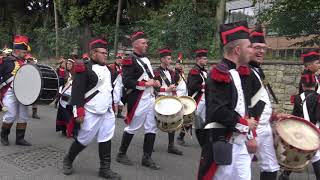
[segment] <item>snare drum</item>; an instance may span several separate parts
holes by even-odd
[[[181,101],[183,105],[183,113],[184,111],[183,120],[183,124],[185,127],[188,126],[192,125],[194,121],[195,117],[195,111],[197,106],[196,102],[192,97],[188,96],[180,96],[179,98]]]
[[[16,97],[19,102],[24,105],[41,104],[49,104],[54,101],[58,92],[58,85],[59,87],[58,77],[54,69],[48,66],[42,65],[27,64],[20,67],[17,72],[14,79],[13,84],[13,89]]]
[[[164,132],[172,132],[177,130],[180,129],[183,123],[183,105],[179,98],[172,96],[162,96],[156,99],[154,108],[155,112],[155,116],[157,121],[157,125],[160,130]]]
[[[275,149],[277,158],[280,165],[283,169],[292,171],[299,172],[303,171],[305,167],[309,164],[310,159],[315,155],[320,146],[320,134],[318,129],[310,122],[298,117],[293,116],[288,119],[281,120],[276,122],[273,126]]]

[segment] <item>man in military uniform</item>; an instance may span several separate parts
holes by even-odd
[[[311,73],[315,74],[320,68],[320,59],[318,55],[319,53],[316,51],[314,50],[304,51],[301,57],[302,61],[304,65],[304,69],[302,73],[303,74],[307,73]],[[319,82],[318,78],[316,77],[315,76],[317,84],[315,87],[315,90],[319,93],[320,93]],[[301,94],[303,91],[302,84],[303,83],[299,82],[299,93]]]
[[[157,80],[160,82],[160,88],[157,88],[158,92],[158,96],[177,96],[177,93],[176,88],[180,79],[179,80],[180,77],[178,73],[171,67],[172,59],[172,54],[171,56],[172,51],[169,49],[164,48],[159,50],[159,54],[161,63],[159,67],[154,70],[155,78]],[[183,153],[174,146],[174,143],[175,131],[168,133],[168,139],[169,143],[168,144],[168,148],[167,152],[170,153],[178,155],[182,155]]]
[[[124,88],[126,88],[126,93],[124,98],[127,104],[128,112],[125,121],[127,126],[124,130],[120,148],[117,157],[117,162],[127,165],[132,165],[131,160],[127,157],[126,153],[133,137],[137,130],[142,126],[144,126],[145,132],[143,147],[142,165],[156,170],[160,168],[152,159],[151,157],[156,136],[157,128],[154,111],[153,109],[155,100],[154,87],[160,87],[160,82],[154,79],[154,75],[150,61],[145,55],[148,47],[147,40],[144,33],[140,31],[134,33],[131,37],[133,53],[128,59],[123,60],[123,80]]]
[[[68,152],[63,161],[63,173],[67,175],[72,174],[72,164],[77,155],[97,136],[97,141],[99,144],[99,153],[100,163],[99,176],[108,179],[118,180],[122,178],[110,169],[111,161],[111,140],[114,134],[115,126],[115,116],[112,107],[112,89],[111,74],[106,65],[107,55],[107,42],[103,39],[95,39],[89,43],[90,53],[90,61],[76,61],[74,68],[75,72],[71,96],[71,105],[73,105],[73,113],[78,123],[81,123],[81,127],[75,140],[72,144]]]
[[[204,49],[199,49],[195,51],[195,57],[196,63],[193,68],[192,67],[188,74],[187,83],[188,95],[194,98],[197,104],[195,124],[196,124],[196,135],[200,145],[202,146],[203,144],[202,140],[203,132],[201,129],[203,127],[201,127],[205,120],[205,113],[206,109],[205,104],[205,89],[207,76],[207,72],[205,68],[206,65],[208,60],[207,57],[208,50]]]
[[[220,25],[220,35],[222,43],[224,46],[224,55],[222,61],[212,68],[207,82],[206,91],[206,119],[204,129],[205,134],[203,142],[200,164],[198,174],[198,179],[215,180],[251,180],[251,158],[246,147],[247,135],[256,127],[257,123],[254,119],[247,118],[247,111],[248,107],[247,102],[249,101],[247,93],[248,88],[243,83],[250,74],[250,69],[246,66],[242,66],[248,64],[253,52],[249,38],[249,30],[246,22],[237,22],[229,24]]]
[[[24,146],[31,146],[31,144],[24,139],[28,120],[29,120],[28,110],[27,106],[20,103],[15,96],[13,91],[12,84],[14,77],[19,67],[26,63],[24,58],[27,52],[31,50],[30,46],[28,44],[29,40],[28,37],[21,35],[16,35],[14,39],[13,46],[13,52],[9,56],[4,58],[0,60],[0,68],[1,86],[0,84],[1,92],[1,100],[8,111],[4,114],[3,118],[1,134],[1,143],[5,146],[9,145],[8,135],[10,134],[10,130],[14,122],[16,121],[16,144]]]
[[[263,62],[267,47],[264,37],[264,33],[260,25],[255,30],[250,33],[250,40],[252,44],[252,48],[254,49],[254,55],[249,63],[252,71],[249,80],[251,84],[250,90],[251,92],[251,101],[249,111],[250,116],[258,120],[258,125],[256,130],[257,136],[257,146],[258,146],[256,154],[261,173],[260,174],[260,180],[277,180],[277,171],[279,171],[280,167],[277,160],[275,151],[271,126],[270,121],[273,112],[271,102],[266,88],[264,83],[265,81],[265,76],[261,66]]]
[[[114,99],[117,99],[117,102],[114,103],[115,112],[117,113],[117,116],[115,117],[123,119],[124,117],[122,114],[123,107],[123,103],[121,101],[122,91],[123,85],[122,81],[122,77],[118,77],[118,76],[122,76],[122,61],[124,57],[124,54],[122,53],[117,53],[116,60],[115,62],[109,65],[108,65],[113,77],[114,77],[112,81],[114,85]]]

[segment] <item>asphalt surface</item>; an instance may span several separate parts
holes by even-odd
[[[92,142],[77,158],[74,163],[74,174],[67,176],[62,174],[61,170],[63,157],[74,139],[64,137],[59,133],[55,132],[55,127],[56,109],[51,106],[39,106],[39,115],[42,119],[31,119],[28,125],[26,139],[34,145],[30,147],[23,147],[14,145],[15,135],[15,129],[13,126],[9,139],[11,144],[7,147],[0,145],[0,180],[86,180],[99,179],[98,174],[99,165],[98,148],[96,141]],[[125,125],[122,119],[117,119],[116,124],[115,136],[112,140],[112,169],[120,174],[123,180],[195,180],[197,172],[199,156],[200,156],[200,148],[195,139],[195,138],[186,137],[187,145],[188,146],[184,147],[177,145],[184,153],[183,157],[167,153],[167,147],[168,139],[167,134],[159,131],[156,139],[153,158],[161,167],[159,171],[149,169],[141,166],[143,135],[143,128],[134,137],[128,151],[128,155],[134,163],[133,167],[120,164],[115,161],[116,154],[120,145],[123,129]],[[291,175],[291,180],[316,180],[311,166],[303,173],[295,173]],[[259,180],[259,171],[256,163],[252,163],[252,180]],[[1,118],[4,113],[0,113]]]

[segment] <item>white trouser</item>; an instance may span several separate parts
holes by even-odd
[[[130,134],[135,134],[135,130],[136,131],[143,125],[144,125],[145,133],[155,133],[157,132],[157,128],[154,111],[154,106],[155,98],[153,97],[149,97],[151,98],[140,99],[139,103],[134,114],[131,123],[123,130],[126,132]]]
[[[206,109],[205,104],[205,100],[201,99],[197,106],[196,112],[196,116],[200,117],[203,122],[205,122]]]
[[[102,114],[95,114],[88,111],[85,111],[85,115],[83,124],[81,124],[81,127],[79,131],[77,139],[82,145],[87,146],[94,138],[97,134],[97,143],[109,141],[112,137],[113,137],[115,128],[115,116],[113,111],[111,107],[106,113]]]
[[[251,180],[251,159],[249,154],[248,153],[245,143],[241,144],[233,144],[232,157],[232,164],[230,165],[219,165],[217,170],[212,180]]]
[[[17,120],[18,123],[25,123],[27,122],[29,118],[28,111],[28,106],[26,106],[20,103],[15,96],[12,88],[9,88],[7,92],[5,94],[3,100],[3,105],[8,109],[3,116],[3,122],[8,123],[12,123]]]
[[[257,150],[256,155],[258,159],[258,163],[260,168],[260,171],[265,172],[274,172],[280,170],[280,167],[277,160],[275,151],[273,138],[272,131],[271,127],[269,123],[262,125],[258,125],[256,132],[257,132],[257,139],[256,137],[258,149]]]

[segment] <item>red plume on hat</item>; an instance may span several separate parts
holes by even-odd
[[[28,45],[29,41],[29,38],[27,36],[23,35],[17,35],[14,37],[13,44],[13,49],[17,49],[31,51],[31,47]]]

